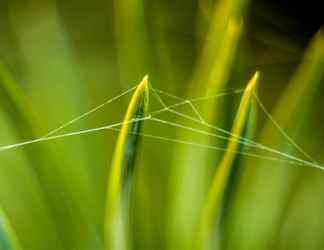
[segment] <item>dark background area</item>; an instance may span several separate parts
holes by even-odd
[[[290,32],[298,32],[300,37],[304,38],[304,41],[309,39],[324,24],[323,6],[323,2],[315,0],[303,1],[284,1],[276,0],[258,1],[254,0],[252,3],[252,15],[249,17],[253,20],[257,21],[253,17],[261,15],[264,13],[272,13],[273,22],[280,26],[279,23],[282,25],[286,23],[280,23],[280,20],[286,20],[290,24],[291,28],[285,31]]]

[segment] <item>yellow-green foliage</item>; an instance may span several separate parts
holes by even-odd
[[[279,14],[267,9],[265,17],[256,5],[250,12],[248,0],[156,0],[68,1],[46,0],[16,1],[4,0],[0,9],[0,204],[4,211],[0,210],[0,250],[254,250],[292,249],[297,250],[323,250],[324,219],[322,215],[324,204],[323,144],[324,140],[323,125],[324,31],[317,33],[305,49],[302,38],[309,38],[304,34],[296,32],[289,38],[289,29],[294,23],[282,23]],[[146,76],[136,87],[130,87],[138,77],[148,72],[152,78],[151,87]],[[259,72],[255,73],[246,87],[245,82],[257,69],[263,74],[258,85]],[[140,137],[148,137],[140,146]],[[125,114],[123,106],[126,102],[128,106]],[[127,95],[135,90],[130,100]]]
[[[239,147],[239,142],[238,138],[242,137],[242,132],[248,121],[248,114],[250,107],[255,89],[256,88],[259,76],[259,72],[256,72],[248,84],[246,88],[242,97],[240,105],[231,131],[232,135],[226,149],[226,151],[222,157],[221,161],[217,167],[210,187],[208,192],[207,197],[205,204],[203,208],[202,219],[197,232],[203,242],[207,241],[212,229],[213,224],[215,224],[216,219],[219,214],[226,186],[227,186],[233,163],[237,155],[237,151]]]
[[[139,133],[140,133],[142,123],[142,119],[146,116],[148,111],[149,89],[148,77],[146,76],[138,86],[130,102],[124,119],[124,123],[121,129],[117,140],[114,154],[111,166],[107,192],[106,216],[105,233],[107,249],[121,249],[121,243],[117,240],[127,240],[127,238],[121,239],[116,239],[117,235],[113,232],[118,229],[118,215],[122,216],[123,205],[122,202],[127,202],[128,196],[127,192],[130,184],[134,169],[136,153],[138,148]]]

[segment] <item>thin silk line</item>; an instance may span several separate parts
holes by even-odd
[[[235,138],[227,137],[207,132],[207,131],[200,130],[189,127],[179,124],[151,117],[151,119],[150,120],[158,122],[176,127],[192,131],[198,133],[215,137],[223,139],[230,141],[237,141],[242,144],[248,146],[267,151],[284,157],[301,164],[310,166],[324,170],[324,166],[322,166],[318,164],[307,161],[280,151],[266,147],[263,146],[261,147],[257,145],[252,145],[248,143],[240,141],[239,141]]]
[[[304,161],[304,160],[294,156],[269,147],[263,145],[247,139],[243,137],[239,136],[236,135],[232,133],[209,124],[205,122],[202,122],[192,117],[173,110],[167,107],[165,109],[170,112],[176,114],[180,116],[197,122],[204,125],[208,126],[226,134],[228,134],[240,140],[239,142],[242,143],[242,140],[246,142],[245,145],[253,146],[253,147],[257,148],[270,152],[284,156],[292,160],[295,160],[299,162],[306,163],[313,165],[315,167],[319,167],[321,168],[322,166],[314,162]],[[179,99],[183,99],[181,98],[179,97]],[[189,101],[191,100],[187,100],[185,101]],[[154,113],[151,114],[154,115]]]
[[[264,149],[270,152],[276,153],[287,158],[299,163],[321,169],[324,167],[318,164],[303,160],[293,156],[265,146],[235,135],[225,130],[218,128],[200,120],[191,117],[170,109],[170,107],[165,107],[164,109],[154,112],[156,113],[160,113],[167,110],[181,116],[198,122],[204,125],[209,126],[218,130],[222,132],[238,138],[244,140],[246,145],[253,145],[260,149]],[[29,144],[61,138],[66,137],[99,131],[101,130],[113,128],[117,126],[120,126],[126,122],[118,123],[102,127],[74,132],[69,133],[56,136],[51,136],[43,137],[36,139],[24,142],[0,147],[0,152],[6,150],[10,149],[15,148]],[[55,133],[64,127],[65,127],[96,111],[111,101],[109,100],[93,109],[63,125],[56,129],[55,128]],[[117,96],[112,99],[113,101],[128,93],[133,89],[137,87],[136,86],[132,88]],[[152,119],[152,116],[148,116],[140,120],[148,120]],[[209,98],[207,95],[206,97],[196,98],[194,100],[201,100],[204,98]],[[190,100],[186,100],[181,103],[185,104],[191,101]],[[127,122],[134,122],[140,119],[128,121]],[[160,99],[161,103],[166,106],[161,98]],[[53,130],[48,134],[54,133]],[[231,140],[235,138],[228,139]]]
[[[115,101],[134,90],[138,85],[135,86],[110,99],[97,106],[92,109],[73,119],[50,131],[45,135],[41,137],[44,138],[45,138],[50,136],[65,128],[82,119],[99,110],[108,104],[109,104]]]
[[[274,119],[271,115],[270,113],[265,107],[260,99],[256,94],[254,91],[254,96],[258,104],[262,110],[266,115],[268,118],[274,125],[285,138],[301,153],[312,162],[316,163],[312,157],[307,153],[289,136]],[[192,105],[192,101],[198,100],[201,98],[190,99],[192,100],[187,100],[185,99],[172,94],[167,93],[164,91],[158,90],[158,92],[167,96],[175,98],[179,100],[183,100],[191,103]],[[232,136],[236,137],[238,136],[231,134],[233,133],[227,133],[228,131],[220,129],[200,119],[204,124],[216,129],[219,131]],[[248,142],[252,143],[252,144],[260,146],[260,148],[265,149],[263,150],[272,149],[268,147],[258,143],[254,143],[254,142],[246,138],[239,138],[241,139]],[[244,91],[243,89],[238,89],[240,90],[235,90],[231,93],[240,93]],[[186,116],[181,115],[182,117],[189,118],[186,114]],[[173,111],[171,112],[176,114],[178,114]],[[200,113],[199,116],[201,117]]]
[[[198,110],[199,109],[195,107],[192,102],[188,100],[189,101],[187,101],[190,106],[195,113],[198,117],[200,121],[204,123],[205,122],[206,122],[204,118],[202,116]]]
[[[275,125],[280,132],[284,135],[287,140],[291,143],[301,152],[308,158],[313,162],[315,162],[310,156],[297,145],[279,125],[272,117],[271,115],[262,103],[255,93],[254,92],[254,96],[256,97],[258,103],[263,111],[267,116]],[[200,123],[214,129],[220,132],[222,132],[231,136],[233,136],[246,142],[252,143],[250,144],[253,145],[258,146],[261,148],[265,150],[269,150],[270,148],[271,152],[273,152],[278,153],[274,151],[273,150],[273,149],[243,137],[239,136],[236,135],[232,133],[207,123],[208,122],[206,122]],[[168,110],[173,113],[181,116],[185,118],[193,120],[197,122],[199,122],[196,120],[189,116],[179,112],[175,111],[172,111]],[[169,94],[168,96],[182,100],[189,101],[193,101],[191,100],[186,100],[180,97],[174,96],[176,95]],[[164,91],[160,91],[161,93],[166,94]]]
[[[93,129],[87,130],[82,130],[74,132],[64,134],[56,136],[53,136],[54,133],[56,133],[61,130],[95,112],[102,108],[106,105],[115,101],[125,95],[129,93],[137,87],[138,85],[135,86],[110,99],[101,104],[94,108],[75,118],[52,130],[45,135],[39,138],[26,141],[18,143],[2,146],[0,146],[0,152],[10,149],[16,148],[19,147],[26,145],[33,144],[38,142],[47,141],[60,138],[65,137],[76,135],[78,135],[78,133],[88,133],[94,131],[99,131],[104,129],[108,126],[109,127],[110,125]],[[163,110],[158,110],[159,113],[168,110],[166,109],[161,109]],[[118,123],[121,125],[124,123]]]
[[[183,99],[182,98],[178,98],[178,100],[181,99],[183,100],[180,105],[176,105],[178,106],[188,104],[196,115],[200,121],[204,122],[204,120],[197,109],[195,107],[189,100]],[[157,93],[155,89],[151,87],[151,89],[156,98],[164,108],[163,111],[165,111],[170,109],[171,108],[167,106],[159,94]],[[177,106],[172,106],[175,107]]]
[[[307,158],[313,162],[315,162],[311,156],[307,153],[291,138],[277,122],[272,116],[261,101],[256,93],[254,93],[254,96],[258,104],[268,118],[278,130],[295,148]]]
[[[227,148],[219,147],[211,145],[206,144],[202,144],[190,141],[175,139],[174,138],[158,136],[150,134],[144,133],[139,133],[129,132],[129,134],[133,134],[154,139],[162,140],[164,141],[178,143],[183,144],[200,147],[202,148],[211,149],[218,151],[227,151],[239,154],[245,156],[263,159],[263,160],[267,160],[278,161],[286,163],[291,164],[302,166],[309,166],[309,164],[298,162],[294,160],[287,160],[279,158],[273,157],[264,156],[259,154],[247,153],[246,152],[229,150]],[[120,131],[120,129],[116,128],[112,128],[109,130]],[[324,171],[324,167],[319,166],[318,168]]]
[[[148,117],[133,119],[129,121],[120,122],[105,126],[101,127],[73,132],[60,135],[52,136],[45,138],[41,138],[11,145],[0,147],[0,152],[3,151],[19,147],[36,143],[59,139],[68,137],[72,136],[76,136],[86,134],[97,132],[104,130],[112,130],[117,131],[121,130],[115,127],[121,127],[124,124],[129,124],[140,121],[153,119],[151,116],[146,116]],[[194,146],[208,149],[212,149],[218,151],[227,151],[227,149],[225,148],[209,145],[201,144],[189,141],[181,140],[165,137],[142,133],[134,133],[130,132],[130,134],[136,134],[144,136],[149,138],[162,140],[166,141]],[[277,161],[304,166],[310,166],[306,163],[301,163],[294,161],[289,161],[282,159],[273,157],[269,157],[257,154],[247,153],[239,151],[230,151],[241,155],[268,160]],[[319,168],[323,170],[324,168]]]
[[[181,100],[183,101],[182,103],[184,104],[188,104],[196,115],[201,122],[205,122],[205,121],[198,110],[193,103],[189,100],[183,98],[177,97],[176,98],[177,100]],[[154,88],[151,88],[154,93],[164,108],[169,109],[171,108],[169,107],[167,107],[167,106],[160,96],[160,94],[159,96]],[[169,96],[174,98],[176,97],[173,95],[169,95]]]
[[[19,143],[3,146],[0,147],[0,152],[2,152],[10,149],[17,148],[23,146],[52,140],[74,136],[96,132],[113,128],[124,125],[124,124],[128,124],[142,120],[146,120],[151,118],[151,116],[149,116],[139,119],[133,119],[129,121],[115,123],[110,125],[89,129],[72,132],[59,135],[56,135],[47,137],[43,137]]]
[[[210,94],[200,97],[193,98],[187,99],[169,93],[156,88],[154,88],[155,92],[157,92],[165,96],[173,98],[177,100],[189,100],[192,102],[200,101],[210,99],[231,95],[242,93],[245,90],[243,89],[231,89],[225,90],[222,92],[212,95]],[[152,87],[151,88],[152,90]]]
[[[122,126],[124,124],[128,124],[144,120],[152,120],[152,116],[149,115],[143,118],[138,118],[123,122],[120,122],[105,126],[96,128],[83,130],[75,132],[68,133],[60,135],[52,136],[45,138],[41,138],[11,145],[0,147],[0,152],[11,149],[20,147],[25,145],[32,144],[40,142],[53,140],[67,137],[74,136],[96,132],[104,130],[116,130],[116,127]],[[201,144],[193,142],[187,141],[183,141],[175,139],[165,137],[165,139],[169,141],[177,142],[179,143],[202,147],[217,150],[226,151],[226,149],[210,145]],[[293,164],[309,166],[323,170],[324,170],[322,166],[305,161],[292,157],[288,155],[291,160],[294,160],[289,163]],[[232,151],[234,152],[248,156],[256,157],[261,159],[270,160],[277,160],[286,162],[290,162],[278,158],[265,156],[256,154],[245,153],[238,151]],[[164,137],[151,135],[145,135],[153,138],[157,138],[162,139]]]
[[[176,97],[175,95],[170,94],[170,96],[171,96],[178,99],[183,100],[183,101],[164,108],[160,110],[152,112],[151,114],[153,115],[157,115],[165,111],[168,111],[179,116],[196,122],[200,124],[204,125],[217,131],[226,134],[230,136],[233,136],[243,141],[247,141],[254,144],[256,143],[252,141],[240,136],[234,134],[228,131],[212,125],[208,123],[205,121],[201,121],[200,119],[196,119],[190,116],[177,111],[173,109],[172,108],[180,106],[192,101],[192,98],[191,100],[187,100],[180,97]],[[193,99],[201,101],[204,98],[209,98],[209,96],[205,97],[201,97]],[[159,95],[157,99],[161,100],[163,104],[164,103],[161,97]],[[234,91],[232,92],[227,92],[227,94],[233,94],[234,92]],[[158,94],[155,92],[156,96]],[[241,92],[236,92],[234,93],[239,93]],[[223,96],[222,94],[218,96]],[[164,91],[160,91],[158,92],[162,92]]]

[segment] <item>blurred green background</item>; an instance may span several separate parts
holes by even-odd
[[[261,74],[258,92],[261,99],[289,135],[318,162],[324,162],[323,148],[324,140],[322,108],[324,104],[323,57],[323,39],[304,57],[310,41],[322,24],[315,8],[294,5],[291,10],[288,2],[255,1],[171,0],[119,0],[67,1],[35,0],[28,1],[0,0],[0,145],[6,145],[36,138],[137,84],[148,73],[153,87],[184,98],[197,97],[206,94],[208,82],[215,78],[225,83],[213,93],[230,88],[244,88],[248,80],[257,69]],[[69,250],[104,249],[103,230],[105,199],[109,168],[117,135],[116,131],[105,131],[34,144],[0,153],[0,206],[7,215],[24,250]],[[234,249],[324,249],[324,171],[313,168],[243,157],[238,180],[226,211],[224,233],[215,232],[216,244],[213,248]],[[134,200],[133,227],[136,233],[133,239],[133,249],[190,249],[190,235],[199,207],[222,152],[151,139],[143,137],[136,167]],[[60,132],[69,132],[103,126],[122,120],[130,97],[128,95]],[[253,138],[257,141],[294,155],[299,155],[268,121],[260,109]],[[211,123],[230,130],[240,96],[235,95],[217,99],[217,116],[211,116],[206,108],[215,102],[206,103],[201,109]],[[143,131],[156,135],[224,146],[224,142],[202,138],[180,129],[148,121]],[[242,22],[242,33],[233,46],[228,48],[222,42],[222,33],[210,32],[214,24],[216,31],[222,30],[222,19],[227,21],[230,15]],[[216,75],[209,76],[209,67],[223,52],[230,59],[214,69]],[[167,113],[162,116],[167,120],[183,123],[183,119]],[[152,98],[151,110],[162,108]],[[221,11],[214,8],[223,3],[226,7]],[[306,13],[313,13],[313,18],[306,20]],[[166,103],[171,104],[176,100],[165,98]]]

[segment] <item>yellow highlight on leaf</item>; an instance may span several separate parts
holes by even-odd
[[[128,107],[117,141],[112,161],[108,183],[106,207],[106,215],[105,228],[106,240],[111,241],[113,232],[112,232],[116,218],[120,212],[121,207],[120,205],[123,193],[123,188],[126,188],[128,182],[131,177],[131,172],[133,171],[135,160],[141,124],[147,115],[149,98],[149,87],[148,76],[145,76],[141,83],[139,84],[134,93]]]
[[[232,135],[230,139],[225,153],[217,169],[212,181],[211,186],[208,192],[206,202],[203,208],[202,218],[199,227],[198,238],[199,236],[199,241],[205,242],[207,240],[212,227],[219,213],[227,184],[231,172],[232,166],[236,156],[236,152],[239,146],[239,142],[238,137],[241,136],[247,121],[249,108],[251,103],[251,99],[256,88],[259,77],[259,72],[256,72],[249,82],[243,94],[236,117],[233,124],[232,131],[231,130]]]

